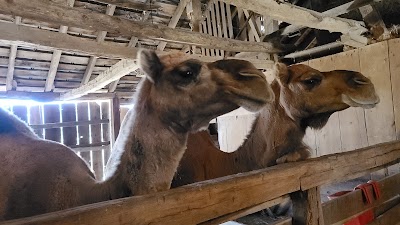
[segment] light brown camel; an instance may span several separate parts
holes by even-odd
[[[207,131],[189,135],[188,147],[181,161],[176,175],[171,186],[175,187],[187,184],[267,167],[280,163],[305,159],[310,156],[309,147],[302,142],[307,127],[318,129],[323,127],[327,122],[331,114],[349,107],[359,107],[370,108],[375,106],[379,101],[373,85],[369,79],[357,72],[342,70],[326,72],[321,72],[305,65],[295,65],[288,67],[283,64],[277,64],[276,71],[276,78],[271,85],[275,95],[274,103],[266,105],[259,113],[253,125],[252,130],[242,145],[234,153],[225,153],[216,148]]]
[[[145,194],[169,189],[171,181],[185,149],[188,134],[207,126],[211,119],[242,106],[254,112],[273,99],[273,94],[263,74],[247,61],[237,60],[222,60],[211,63],[203,63],[197,60],[187,59],[181,55],[173,55],[158,57],[154,52],[142,51],[138,56],[142,70],[146,73],[148,79],[142,79],[136,94],[134,105],[123,125],[107,166],[107,179],[102,182],[97,181],[85,162],[69,148],[58,143],[40,139],[21,121],[4,110],[0,110],[0,220],[19,218],[96,202],[133,195]]]

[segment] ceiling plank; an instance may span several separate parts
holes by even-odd
[[[49,70],[45,85],[44,91],[47,92],[51,91],[53,89],[54,83],[55,78],[57,73],[58,67],[60,60],[62,52],[61,50],[54,50],[53,53]],[[66,26],[60,26],[59,32],[62,33],[67,33],[68,27]],[[73,7],[75,0],[68,0],[65,2],[68,7]]]
[[[141,3],[134,0],[93,0],[94,2],[98,2],[107,4],[111,4],[119,7],[145,11],[152,10],[156,10],[160,8],[161,6],[157,4],[151,4]]]
[[[92,92],[99,90],[104,87],[108,84],[114,81],[139,68],[139,66],[132,60],[124,59],[114,65],[100,74],[94,79],[90,81],[86,84],[65,93],[60,96],[60,100],[66,100],[75,99],[85,95]]]
[[[253,0],[249,5],[247,1],[237,0],[221,0],[224,2],[234,5],[239,8],[253,11],[262,15],[267,15],[272,18],[290,23],[323,30],[327,30],[331,32],[340,32],[346,34],[353,30],[357,30],[364,29],[366,32],[366,29],[362,27],[363,23],[358,21],[329,16],[323,14],[318,12],[303,8],[284,2],[273,0]]]
[[[66,34],[33,28],[21,25],[17,25],[10,23],[0,23],[0,43],[10,45],[15,44],[20,46],[24,46],[37,48],[39,46],[44,49],[48,50],[52,50],[56,49],[68,52],[74,52],[108,58],[123,58],[136,59],[138,48],[128,48],[108,42],[99,43],[86,38],[82,38]]]
[[[183,12],[190,0],[181,0],[178,5],[174,13],[169,22],[168,27],[171,28],[175,28]],[[160,42],[157,47],[157,50],[162,51],[165,49],[167,42]]]
[[[236,40],[232,40],[225,38],[220,38],[200,33],[196,33],[182,29],[173,29],[163,25],[139,22],[110,16],[82,8],[71,8],[39,0],[19,0],[17,1],[0,1],[0,13],[20,16],[40,21],[44,21],[54,24],[77,27],[94,30],[104,30],[114,35],[127,36],[134,36],[157,40],[204,47],[214,49],[220,49],[228,51],[235,51],[239,52],[243,51],[252,52],[269,52],[274,53],[279,51],[270,43],[253,43]]]
[[[10,52],[9,56],[8,67],[6,78],[6,90],[8,91],[12,89],[13,85],[13,81],[15,65],[15,61],[18,48],[18,45],[12,44],[10,48]],[[15,19],[15,24],[20,24],[22,18],[18,16],[16,16]]]
[[[81,84],[85,84],[89,81],[92,74],[94,68],[96,64],[98,57],[94,56],[90,56],[84,75],[82,79]],[[99,31],[96,41],[99,42],[103,42],[107,34],[107,31]],[[107,15],[111,16],[114,14],[116,6],[114,5],[107,5],[106,14]]]

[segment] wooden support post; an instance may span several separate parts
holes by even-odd
[[[322,225],[324,224],[322,212],[320,193],[320,187],[314,187],[305,191],[298,191],[291,194],[293,205],[293,225]]]
[[[120,105],[118,96],[115,96],[112,100],[112,123],[113,141],[115,141],[119,134],[120,126],[121,126],[120,109]]]

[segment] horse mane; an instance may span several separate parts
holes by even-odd
[[[33,131],[26,123],[10,112],[0,107],[0,134],[23,134],[31,136],[38,137]]]

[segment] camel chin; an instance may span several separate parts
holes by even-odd
[[[360,107],[365,109],[369,109],[373,108],[380,102],[380,98],[376,95],[371,99],[359,99],[352,97],[348,95],[343,94],[342,96],[342,100],[343,102],[351,107]]]

